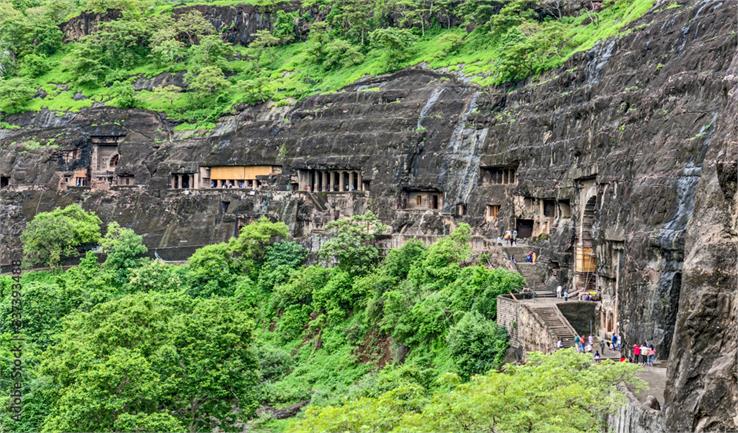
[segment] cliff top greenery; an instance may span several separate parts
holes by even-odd
[[[45,108],[62,111],[82,109],[96,102],[123,108],[135,107],[163,112],[186,128],[212,126],[217,119],[240,105],[271,101],[281,105],[318,93],[333,92],[364,77],[374,76],[421,64],[433,69],[456,73],[481,85],[498,85],[522,80],[563,64],[572,54],[592,48],[597,42],[620,34],[654,5],[654,0],[605,0],[600,10],[583,9],[566,16],[554,0],[304,0],[295,11],[273,0],[232,0],[177,2],[153,0],[1,0],[0,9],[0,108],[4,114]],[[177,13],[179,7],[194,4],[224,5],[243,4],[260,5],[273,12],[273,29],[258,31],[249,46],[228,44],[199,12]],[[76,41],[66,41],[59,25],[84,11],[99,13],[111,10],[121,11],[119,19],[102,22],[97,31]],[[149,90],[134,90],[133,83],[141,77],[154,77],[163,73],[181,73],[181,81]]]
[[[111,221],[102,231],[99,218],[76,205],[36,215],[22,235],[26,265],[49,265],[52,269],[25,273],[22,278],[23,419],[12,420],[8,402],[13,386],[13,306],[17,304],[9,276],[0,276],[0,432],[68,432],[72,431],[159,432],[243,431],[243,422],[253,432],[482,432],[602,432],[605,417],[625,401],[616,384],[637,384],[634,364],[607,362],[595,364],[590,356],[567,350],[549,356],[533,355],[526,366],[502,365],[507,348],[507,333],[495,323],[497,295],[520,290],[524,283],[519,274],[486,266],[486,258],[470,256],[470,226],[461,223],[453,233],[428,247],[414,240],[381,256],[374,242],[387,229],[372,213],[340,219],[327,225],[328,239],[313,258],[303,246],[289,238],[287,225],[262,218],[248,225],[229,241],[200,248],[182,265],[149,259],[140,235]],[[62,271],[59,262],[97,244],[103,258],[88,250],[78,265]],[[60,226],[74,232],[69,236],[57,236]],[[276,412],[297,414],[285,420]]]

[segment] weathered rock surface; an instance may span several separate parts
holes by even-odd
[[[118,19],[122,16],[120,10],[109,10],[103,13],[85,12],[69,20],[61,25],[61,29],[64,34],[64,40],[67,42],[76,41],[94,32],[98,29],[101,22],[110,21]]]
[[[99,213],[105,222],[116,220],[140,233],[151,248],[179,250],[228,239],[245,222],[262,215],[287,221],[293,233],[312,248],[320,244],[323,224],[339,216],[372,210],[394,230],[393,243],[416,235],[427,241],[449,232],[459,222],[469,222],[477,236],[491,238],[520,221],[529,221],[549,239],[541,243],[542,261],[549,268],[549,279],[569,287],[577,277],[575,261],[577,239],[590,232],[597,268],[586,275],[602,290],[606,315],[599,327],[614,319],[627,346],[646,340],[656,344],[660,359],[669,356],[669,385],[663,410],[668,431],[718,431],[738,428],[738,307],[736,278],[738,151],[738,59],[733,32],[738,24],[734,2],[694,0],[672,9],[665,2],[641,19],[628,35],[575,56],[561,68],[514,87],[482,89],[442,74],[418,69],[363,81],[336,93],[309,98],[292,107],[250,107],[223,121],[210,134],[175,133],[167,120],[150,112],[98,108],[60,116],[45,112],[17,116],[9,120],[24,127],[0,133],[0,175],[10,181],[0,192],[0,264],[18,255],[20,230],[35,213],[76,201]],[[283,171],[259,190],[176,190],[169,187],[172,173],[196,173],[200,168],[227,165],[277,165]],[[119,136],[117,175],[134,179],[133,186],[102,188],[60,188],[60,175],[90,166],[93,138]],[[296,172],[307,169],[360,171],[369,191],[349,193],[292,192]],[[517,184],[499,185],[480,182],[480,167],[516,167]],[[442,194],[441,209],[407,209],[409,194],[426,191]],[[220,18],[225,29],[246,16],[237,8]],[[53,137],[55,148],[23,147],[29,139],[45,144]],[[64,150],[79,150],[78,158],[65,163]],[[554,217],[545,216],[547,203],[559,205]],[[249,31],[232,33],[233,40],[246,41]],[[487,218],[488,206],[499,206],[497,218]],[[251,16],[249,23],[266,23],[268,18]]]
[[[150,78],[146,77],[140,77],[134,82],[133,89],[137,91],[145,90],[152,91],[157,88],[161,88],[169,86],[175,86],[185,90],[188,86],[185,80],[185,72],[170,73],[163,73]]]
[[[278,10],[289,12],[300,9],[299,2],[285,2],[270,6],[239,5],[227,6],[195,5],[177,8],[173,11],[175,17],[191,11],[199,11],[205,19],[211,22],[218,32],[222,35],[224,40],[235,44],[248,45],[253,39],[253,35],[260,30],[271,30]]]

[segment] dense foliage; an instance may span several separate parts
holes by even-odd
[[[471,432],[545,433],[556,432],[600,432],[606,429],[604,414],[614,410],[624,403],[624,396],[616,391],[616,385],[623,383],[639,384],[639,380],[634,376],[638,366],[624,363],[593,364],[588,355],[566,350],[547,356],[531,354],[529,362],[522,366],[509,365],[502,371],[495,371],[475,377],[468,383],[446,387],[431,393],[420,384],[406,384],[375,397],[365,397],[342,405],[308,409],[305,419],[294,424],[288,431],[296,433],[369,432],[416,432],[420,433]]]
[[[37,265],[58,266],[64,258],[76,257],[80,253],[79,248],[83,246],[96,243],[100,238],[100,219],[94,214],[84,211],[79,205],[73,204],[62,209],[58,209],[48,212],[42,212],[36,215],[22,234],[24,264],[28,267]]]
[[[262,218],[241,229],[238,237],[199,249],[183,266],[149,259],[139,234],[111,222],[101,238],[98,218],[73,207],[48,213],[72,219],[71,226],[97,235],[100,250],[88,251],[79,264],[69,269],[24,274],[22,284],[24,327],[24,411],[21,423],[11,420],[6,409],[10,386],[11,346],[9,278],[0,280],[0,431],[180,431],[241,430],[245,421],[253,431],[353,431],[366,424],[368,431],[457,431],[454,420],[469,416],[479,426],[493,421],[501,426],[533,425],[535,432],[556,425],[555,413],[566,414],[571,401],[592,413],[575,426],[578,431],[591,431],[614,397],[612,384],[628,376],[622,368],[596,367],[572,354],[538,358],[526,369],[508,367],[501,373],[475,377],[501,368],[508,337],[495,323],[497,295],[521,289],[524,280],[517,274],[470,262],[470,228],[462,224],[449,236],[428,247],[414,240],[381,256],[374,241],[387,229],[372,213],[334,221],[328,226],[331,237],[313,258],[301,244],[290,240],[286,224]],[[536,380],[550,381],[558,377],[555,400],[540,407],[525,407],[525,402],[548,389],[532,386]],[[278,420],[271,415],[276,409],[309,403],[305,421]],[[458,412],[458,417],[436,415],[449,409]],[[495,412],[508,403],[511,409],[502,415]],[[509,387],[510,397],[499,393]],[[32,223],[27,233],[38,232]],[[466,399],[481,407],[478,412]]]
[[[557,0],[302,0],[302,9],[286,13],[278,0],[245,0],[189,1],[180,3],[257,4],[275,9],[272,30],[259,30],[248,48],[223,42],[215,27],[196,10],[174,15],[172,3],[166,0],[3,0],[0,6],[0,109],[5,114],[31,109],[77,110],[98,101],[118,107],[138,107],[166,112],[173,119],[183,121],[182,127],[207,127],[238,104],[248,104],[271,100],[281,103],[320,92],[334,91],[367,75],[376,75],[423,63],[431,67],[457,71],[483,85],[495,85],[520,80],[559,66],[575,52],[589,49],[600,40],[614,36],[653,6],[655,0],[604,0],[601,10],[577,9],[567,16]],[[60,24],[84,11],[103,13],[111,9],[122,12],[118,19],[100,22],[98,30],[78,41],[65,41]],[[166,72],[184,74],[184,88],[172,85],[134,92],[133,83],[141,76],[150,77]]]

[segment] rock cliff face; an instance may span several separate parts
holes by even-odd
[[[253,39],[253,35],[260,30],[271,30],[277,11],[282,10],[288,12],[299,10],[299,2],[286,2],[273,6],[257,6],[249,5],[219,6],[200,5],[181,7],[174,10],[175,17],[193,10],[200,12],[204,18],[211,22],[218,32],[222,34],[224,40],[235,44],[248,45]]]
[[[109,21],[119,19],[122,15],[120,11],[116,10],[111,10],[104,13],[85,12],[69,20],[61,25],[61,30],[64,34],[64,40],[67,42],[72,41],[76,41],[94,32],[98,29],[101,22]]]
[[[0,162],[0,264],[18,255],[18,234],[33,214],[76,201],[97,212],[106,222],[116,220],[144,235],[147,244],[165,254],[229,238],[247,221],[263,215],[287,221],[293,233],[314,248],[320,243],[323,224],[339,216],[372,210],[394,230],[388,246],[415,235],[429,239],[449,232],[457,223],[468,222],[479,237],[496,238],[502,230],[516,228],[522,237],[537,237],[552,285],[562,284],[574,290],[597,289],[603,294],[599,332],[622,331],[626,345],[647,340],[656,344],[661,358],[669,357],[669,388],[664,406],[668,431],[709,431],[738,428],[738,310],[736,268],[738,93],[737,14],[734,2],[695,0],[674,8],[663,2],[636,24],[626,36],[577,55],[558,70],[509,88],[478,88],[454,77],[419,69],[366,80],[334,94],[312,97],[292,107],[253,106],[224,121],[208,135],[174,132],[166,119],[148,112],[99,108],[61,116],[43,112],[9,119],[23,128],[2,131]],[[259,166],[272,171],[249,186],[221,189],[216,170]]]

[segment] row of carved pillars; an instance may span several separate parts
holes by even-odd
[[[174,189],[187,189],[194,188],[194,174],[172,174],[170,182],[170,187]]]
[[[298,179],[300,190],[304,191],[321,192],[344,192],[363,191],[363,187],[361,173],[357,171],[331,170],[298,170]]]

